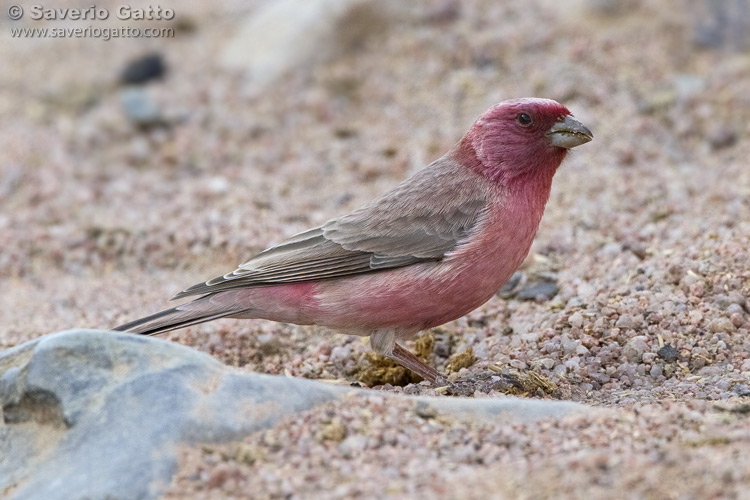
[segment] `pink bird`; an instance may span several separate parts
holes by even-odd
[[[445,383],[445,377],[398,344],[422,331],[457,319],[488,301],[519,267],[529,251],[550,193],[552,178],[569,149],[592,140],[592,133],[561,104],[548,99],[527,98],[503,101],[486,111],[454,148],[380,198],[355,211],[298,234],[258,254],[232,272],[195,285],[177,294],[174,299],[200,295],[193,301],[120,326],[116,330],[152,335],[224,317],[261,319],[305,325],[319,325],[350,334],[370,337],[372,348],[433,383]]]

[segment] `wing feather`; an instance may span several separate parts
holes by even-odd
[[[240,266],[232,272],[193,286],[177,294],[174,298],[214,293],[230,289],[326,279],[385,270],[431,260],[439,260],[458,246],[480,224],[489,196],[489,189],[478,175],[444,156],[379,199],[349,214],[298,234],[260,253]]]

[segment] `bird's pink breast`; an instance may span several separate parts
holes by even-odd
[[[343,284],[321,283],[318,291],[322,304],[336,305],[330,309],[332,321],[343,321],[342,327],[346,328],[346,323],[367,325],[370,330],[374,327],[398,327],[406,335],[451,321],[466,314],[489,300],[509,278],[525,258],[537,227],[526,229],[517,225],[493,226],[491,216],[485,228],[467,245],[441,262],[424,264],[377,274],[363,275],[340,289]],[[348,310],[353,313],[342,317],[333,311]]]

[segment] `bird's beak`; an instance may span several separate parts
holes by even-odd
[[[563,120],[556,122],[545,134],[551,145],[569,149],[591,141],[594,136],[589,129],[581,123],[570,116],[566,116]]]

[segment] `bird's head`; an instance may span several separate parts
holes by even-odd
[[[504,101],[490,108],[478,119],[464,139],[461,145],[472,149],[478,161],[476,166],[482,174],[496,181],[507,183],[520,178],[540,177],[551,179],[569,149],[590,141],[593,137],[592,133],[581,123],[573,118],[571,112],[564,106],[553,100],[538,98],[524,98]]]

